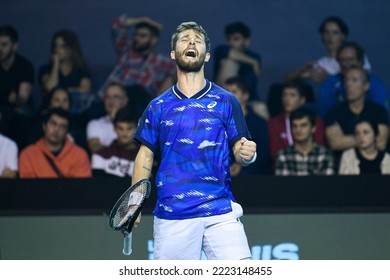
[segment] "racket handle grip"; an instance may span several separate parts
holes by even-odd
[[[123,254],[128,256],[129,255],[132,253],[132,232],[131,232],[126,236],[124,238],[123,253]]]

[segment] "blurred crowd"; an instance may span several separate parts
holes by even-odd
[[[28,59],[18,52],[19,42],[18,31],[11,25],[0,25],[0,178],[75,178],[107,176],[131,177],[135,158],[140,147],[132,139],[139,119],[150,101],[176,83],[176,66],[174,60],[159,53],[156,48],[162,28],[160,23],[148,17],[133,17],[122,15],[111,21],[111,36],[116,58],[115,65],[105,81],[95,81],[85,57],[76,32],[64,29],[56,32],[51,39],[51,52],[46,63],[36,70]],[[224,29],[226,41],[216,45],[212,51],[213,63],[213,76],[209,79],[234,94],[240,102],[252,138],[257,144],[257,161],[244,169],[232,159],[230,170],[232,176],[239,176],[267,174],[284,175],[333,175],[390,174],[389,137],[389,115],[388,91],[379,77],[375,75],[367,54],[359,43],[348,40],[349,28],[342,18],[331,15],[319,23],[319,36],[324,46],[324,55],[316,60],[305,62],[269,87],[266,100],[262,100],[258,91],[258,84],[263,71],[261,55],[251,47],[251,28],[241,21],[228,23]],[[34,104],[34,93],[39,95],[40,104]],[[100,83],[99,89],[93,89],[92,84]]]

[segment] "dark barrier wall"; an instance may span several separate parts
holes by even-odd
[[[256,176],[252,177],[239,177],[234,179],[231,187],[237,201],[242,204],[246,213],[277,213],[326,212],[330,213],[337,212],[386,212],[390,210],[390,176],[325,176],[291,177]],[[129,185],[129,180],[116,178],[101,178],[97,179],[70,179],[0,180],[0,213],[5,215],[22,214],[20,215],[39,214],[97,214],[108,213],[117,199]],[[151,214],[154,206],[156,192],[153,190],[149,201],[146,206],[145,212]]]
[[[343,17],[350,27],[350,39],[358,41],[366,50],[375,73],[384,80],[386,85],[390,87],[389,65],[390,59],[388,52],[390,48],[390,38],[388,34],[388,16],[390,12],[390,2],[385,0],[368,1],[364,0],[290,1],[283,0],[267,1],[249,0],[244,2],[235,0],[215,1],[202,0],[194,1],[182,1],[172,0],[160,1],[150,0],[136,1],[76,0],[62,1],[40,0],[0,0],[0,24],[11,23],[20,31],[20,51],[32,60],[36,68],[49,60],[50,40],[55,31],[61,28],[68,28],[76,31],[81,39],[82,46],[97,79],[102,79],[113,66],[115,61],[108,27],[112,18],[122,13],[138,16],[149,16],[161,22],[164,26],[159,47],[162,52],[168,55],[170,37],[175,27],[182,21],[195,20],[203,25],[211,36],[213,48],[225,41],[223,29],[226,24],[240,19],[252,28],[252,47],[263,56],[263,68],[260,86],[261,94],[265,94],[271,82],[279,81],[284,74],[310,60],[315,59],[326,53],[317,32],[320,23],[326,16],[335,15]],[[206,68],[210,78],[212,60]]]
[[[241,218],[246,229],[253,259],[390,259],[390,176],[273,177],[269,176],[234,178],[232,186],[236,199],[243,205],[245,215]],[[128,186],[128,179],[104,179],[18,180],[0,180],[0,259],[151,259],[153,255],[152,214],[155,198],[154,189],[144,212],[142,223],[134,232],[134,251],[130,258],[121,255],[122,237],[120,233],[112,231],[108,225],[108,214],[115,201]]]

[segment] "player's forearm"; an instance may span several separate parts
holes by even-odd
[[[136,157],[132,179],[132,184],[136,183],[137,182],[142,179],[147,179],[150,177],[153,165],[154,154],[146,146],[142,145]]]

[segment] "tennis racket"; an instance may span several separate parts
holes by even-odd
[[[111,211],[109,219],[109,224],[112,229],[116,231],[121,231],[124,236],[124,241],[123,254],[128,255],[132,254],[132,229],[136,220],[142,209],[144,205],[147,198],[149,197],[151,189],[151,185],[150,181],[146,179],[142,179],[127,189],[118,200]]]

